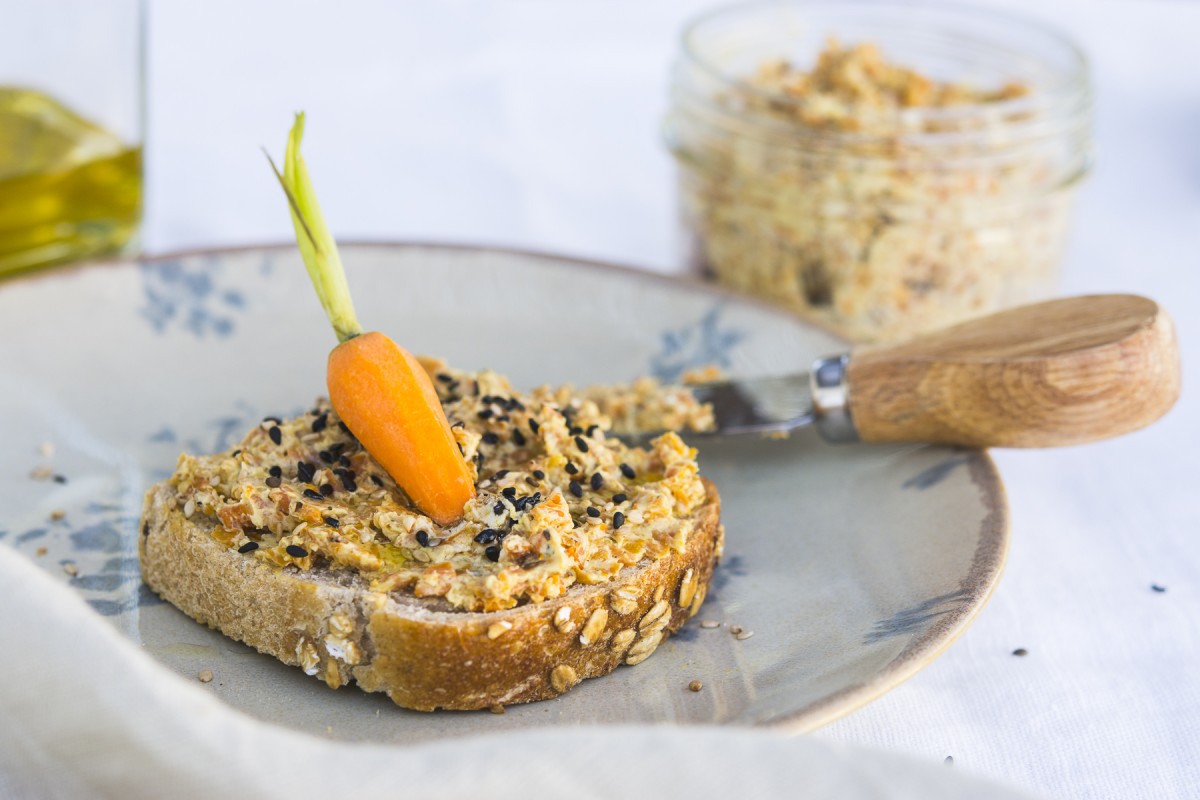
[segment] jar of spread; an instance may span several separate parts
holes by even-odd
[[[1037,23],[991,10],[866,0],[747,3],[711,12],[687,27],[673,75],[672,102],[665,126],[668,145],[678,162],[679,198],[690,266],[732,288],[771,299],[855,341],[897,341],[1007,306],[1043,298],[1054,291],[1076,187],[1090,169],[1092,98],[1084,55],[1067,38]]]

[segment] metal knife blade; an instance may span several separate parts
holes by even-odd
[[[697,401],[711,407],[715,423],[714,429],[701,432],[685,431],[686,437],[783,433],[814,423],[821,436],[830,441],[855,441],[857,436],[848,412],[845,378],[848,356],[836,356],[817,360],[811,372],[710,382],[687,387]],[[618,432],[613,433],[628,442],[646,442],[662,431]]]

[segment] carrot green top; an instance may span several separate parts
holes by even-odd
[[[305,117],[303,112],[298,112],[290,132],[284,162],[284,171],[280,172],[268,155],[268,159],[287,197],[299,248],[308,273],[327,316],[340,342],[344,342],[362,333],[362,329],[357,319],[338,250],[332,235],[324,220],[300,147],[304,131]]]

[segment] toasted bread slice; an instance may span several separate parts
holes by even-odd
[[[349,571],[284,569],[237,552],[214,539],[215,519],[197,514],[185,519],[170,482],[157,485],[146,496],[139,550],[143,579],[151,589],[193,618],[323,680],[333,689],[354,682],[367,691],[385,692],[397,705],[418,710],[486,708],[539,700],[562,694],[582,680],[607,674],[621,664],[637,664],[649,657],[663,640],[697,612],[703,601],[723,544],[718,492],[705,480],[706,500],[694,513],[695,526],[683,549],[621,570],[612,581],[597,585],[574,585],[558,598],[487,613],[454,610],[445,600],[371,591],[364,579]]]

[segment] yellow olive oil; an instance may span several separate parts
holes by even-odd
[[[0,275],[32,267],[116,251],[132,237],[140,220],[142,201],[142,147],[131,147],[112,133],[83,118],[45,94],[29,89],[0,86]]]

